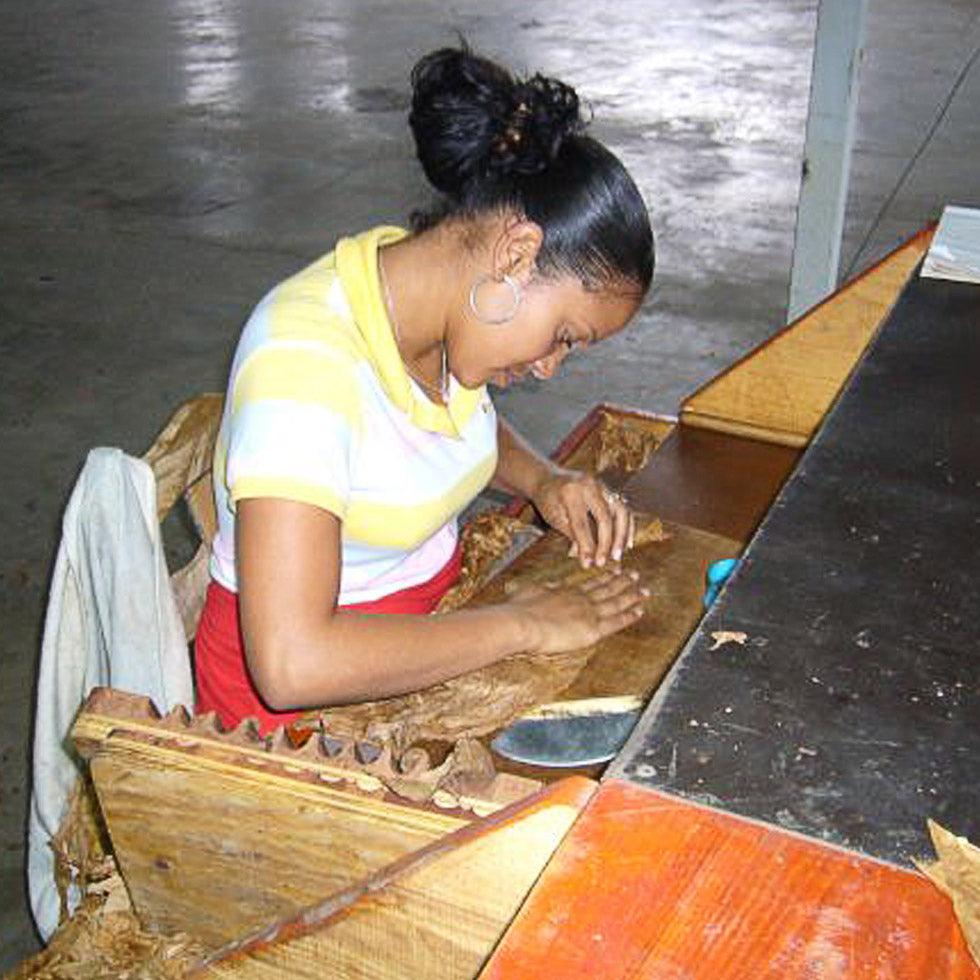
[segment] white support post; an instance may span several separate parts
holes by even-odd
[[[794,247],[787,321],[792,321],[836,289],[858,93],[858,71],[863,49],[867,0],[820,0],[817,19],[809,106]]]

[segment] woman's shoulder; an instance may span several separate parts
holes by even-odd
[[[334,251],[330,252],[274,287],[265,295],[250,316],[242,335],[242,343],[254,348],[317,348],[356,360],[362,360],[365,354],[337,271]]]

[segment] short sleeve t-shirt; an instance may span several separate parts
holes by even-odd
[[[456,547],[458,513],[489,483],[497,463],[497,418],[485,388],[465,389],[451,377],[447,406],[433,404],[407,375],[398,351],[378,280],[378,247],[406,237],[402,228],[381,227],[339,242],[334,251],[273,289],[254,310],[243,331],[233,361],[213,469],[218,525],[210,566],[213,579],[235,592],[235,509],[239,499],[274,496],[327,508],[342,521],[340,605],[370,601],[428,580],[446,564]]]

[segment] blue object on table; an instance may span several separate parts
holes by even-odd
[[[737,559],[723,559],[714,562],[709,566],[706,575],[706,589],[703,599],[703,604],[706,609],[712,605],[724,584],[741,562]]]

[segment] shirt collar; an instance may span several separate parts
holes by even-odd
[[[355,324],[365,343],[374,367],[390,400],[412,420],[419,428],[459,438],[463,430],[485,393],[485,385],[475,389],[466,389],[450,376],[448,406],[438,405],[423,396],[414,394],[412,383],[399,353],[381,289],[378,268],[378,251],[381,246],[403,240],[408,234],[407,230],[392,226],[380,226],[353,237],[341,239],[336,248],[336,267],[354,316]]]

